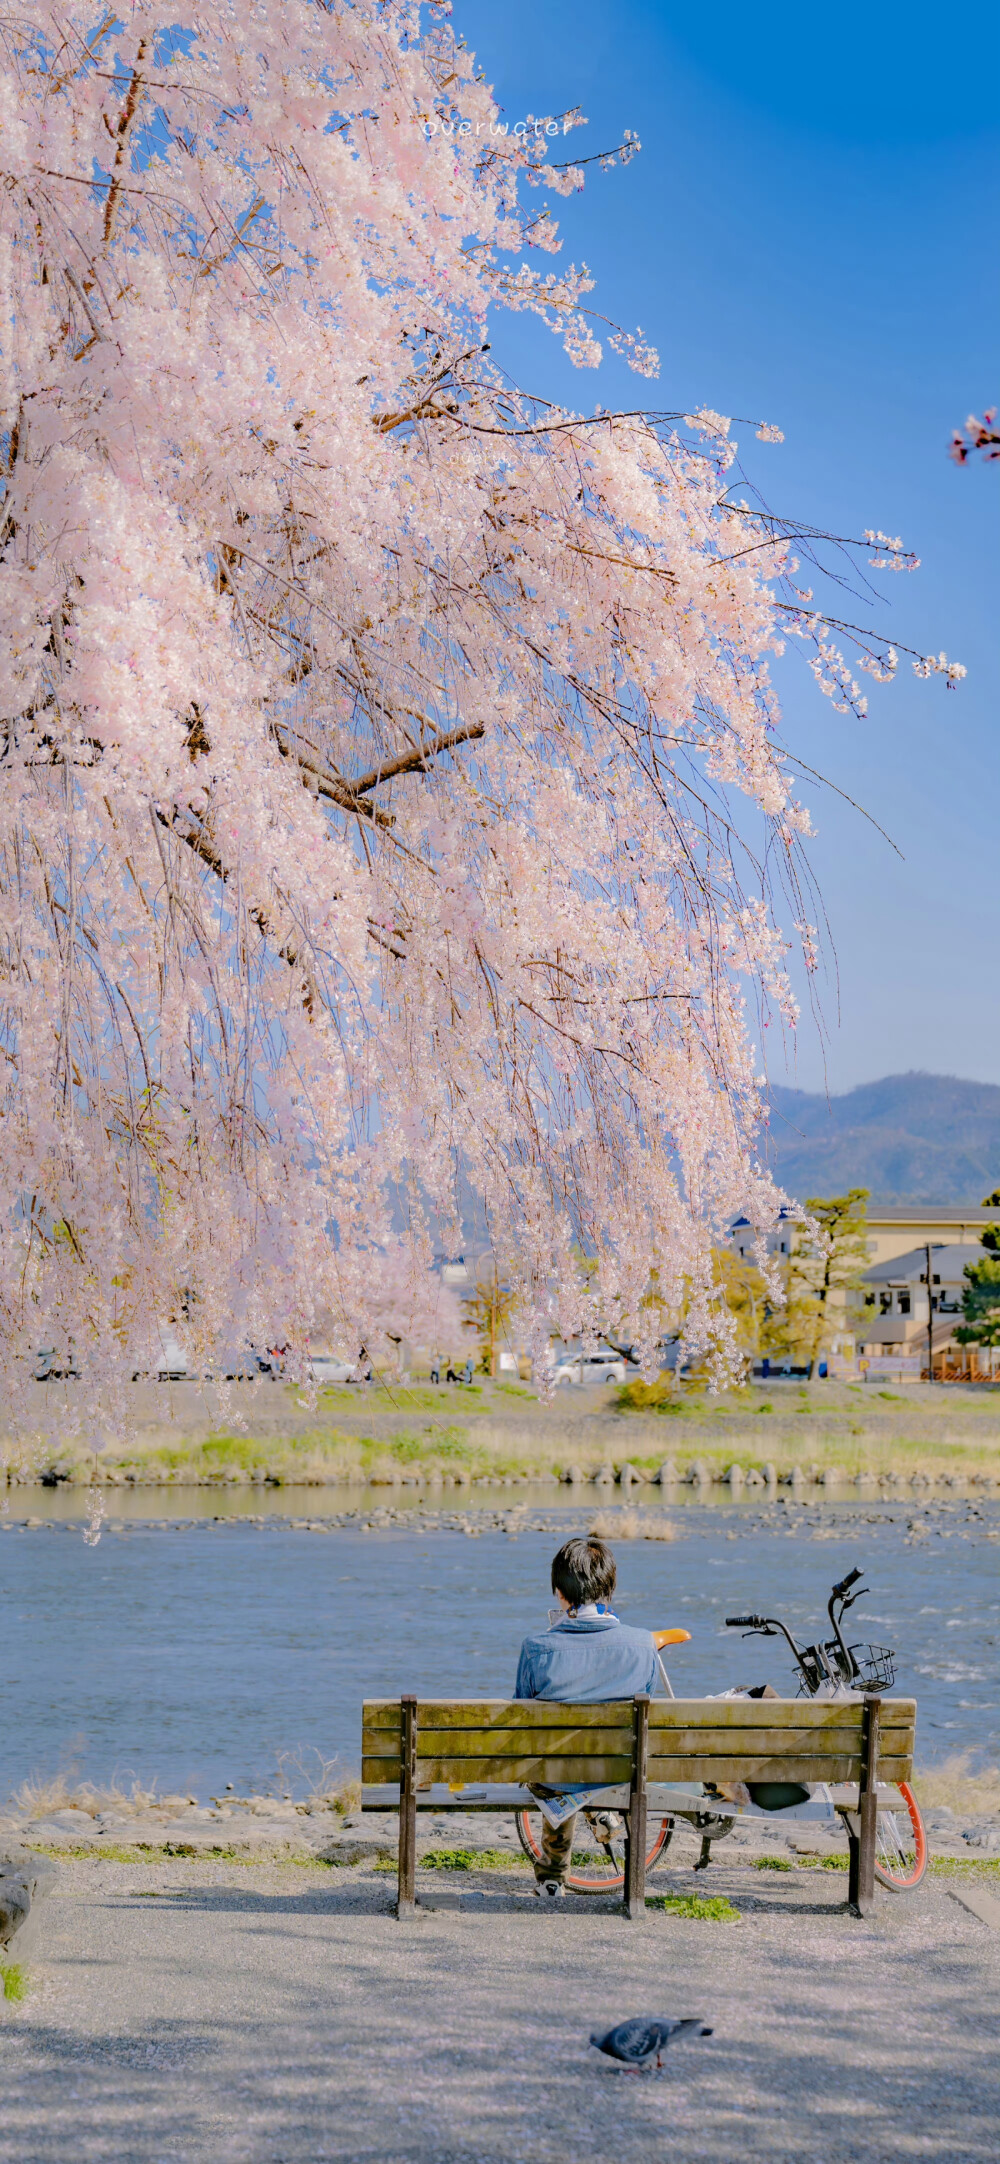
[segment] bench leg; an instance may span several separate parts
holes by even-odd
[[[415,1884],[416,1846],[416,1792],[417,1702],[415,1697],[404,1697],[401,1701],[402,1726],[398,1866],[397,1917],[404,1919],[416,1914]]]
[[[649,1696],[637,1696],[634,1701],[633,1756],[626,1838],[625,1861],[624,1914],[631,1921],[645,1920],[645,1863],[647,1844],[647,1800],[646,1796],[648,1749]]]
[[[875,1895],[875,1867],[878,1804],[877,1783],[881,1699],[868,1696],[865,1701],[862,1732],[862,1775],[859,1787],[858,1832],[849,1829],[850,1847],[848,1905],[851,1914],[862,1918],[872,1911]]]

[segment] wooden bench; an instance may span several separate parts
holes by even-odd
[[[505,1812],[536,1806],[526,1783],[554,1786],[579,1782],[599,1792],[599,1805],[627,1813],[624,1912],[632,1920],[645,1915],[646,1819],[681,1807],[677,1785],[763,1782],[847,1786],[850,1793],[839,1802],[849,1835],[849,1909],[864,1916],[873,1905],[878,1781],[892,1785],[911,1776],[916,1702],[902,1699],[771,1699],[631,1700],[579,1705],[548,1701],[457,1701],[408,1697],[366,1702],[363,1708],[362,1810],[399,1810],[398,1916],[413,1916],[416,1902],[416,1812],[422,1809]]]

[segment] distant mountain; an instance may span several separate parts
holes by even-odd
[[[773,1085],[770,1090],[771,1122],[765,1157],[782,1186],[796,1198],[841,1193],[852,1186],[869,1186],[874,1203],[978,1207],[984,1195],[1000,1184],[1000,1090],[997,1086],[915,1071],[875,1081],[833,1098]]]

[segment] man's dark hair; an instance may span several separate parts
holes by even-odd
[[[617,1578],[616,1565],[611,1551],[601,1539],[592,1536],[568,1540],[553,1558],[551,1577],[552,1590],[562,1594],[572,1607],[605,1600],[613,1594]]]

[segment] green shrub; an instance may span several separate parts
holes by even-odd
[[[789,1872],[794,1868],[788,1859],[776,1856],[766,1856],[754,1860],[754,1868],[761,1870],[770,1870],[782,1872]]]
[[[201,1446],[199,1454],[206,1469],[225,1467],[249,1471],[265,1464],[268,1456],[267,1446],[262,1442],[246,1437],[227,1435],[213,1435],[205,1440]]]
[[[27,1971],[21,1966],[13,1964],[0,1967],[0,1980],[2,1980],[3,1998],[13,2003],[20,2003],[26,1998],[28,1989]]]
[[[617,1390],[614,1402],[617,1409],[623,1411],[642,1411],[676,1415],[684,1410],[683,1385],[680,1389],[670,1380],[661,1376],[649,1385],[639,1379],[630,1380]]]

